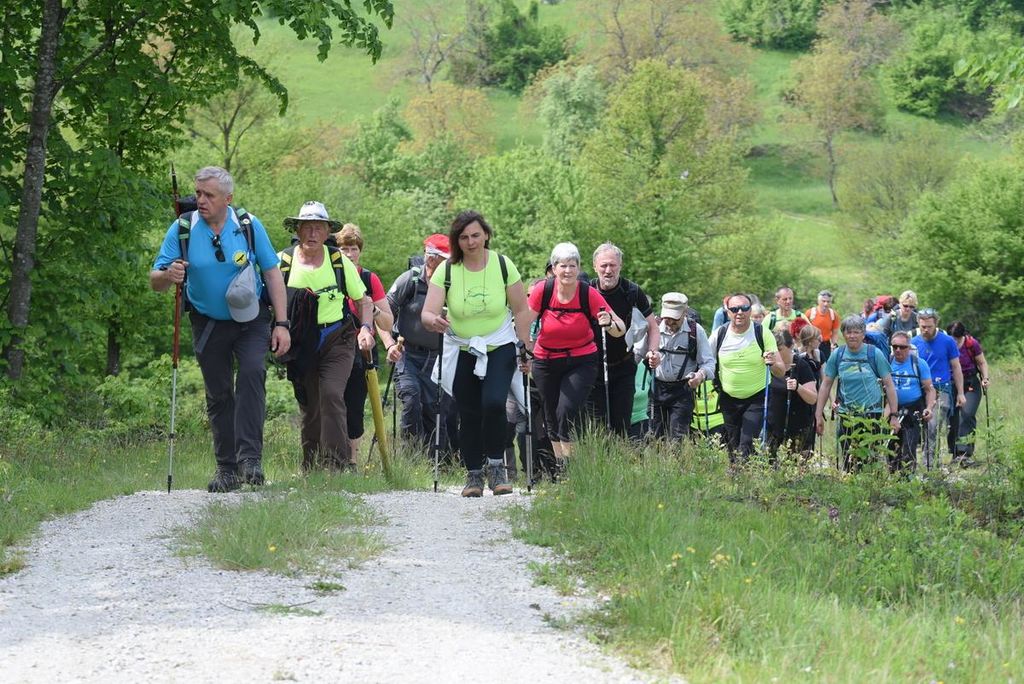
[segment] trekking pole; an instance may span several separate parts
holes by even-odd
[[[393,365],[382,396],[382,405],[384,409],[386,409],[390,400],[389,396],[394,375],[394,367]],[[367,466],[372,460],[373,450],[379,440],[375,431],[368,450],[367,461]],[[396,444],[397,434],[393,428],[392,439],[392,444]]]
[[[606,326],[601,325],[602,354],[602,361],[605,399],[606,423],[609,432],[612,427],[611,418],[610,395],[608,375],[608,361],[607,338]],[[603,312],[607,309],[602,306],[599,311]]]
[[[986,430],[986,455],[990,455],[990,450],[988,446],[988,442],[991,437],[991,429],[989,415],[989,403],[987,390],[986,386],[982,386],[982,390],[985,406]]]
[[[790,366],[785,373],[785,379],[787,383],[786,402],[786,412],[784,420],[783,442],[788,436],[788,426],[790,415],[792,392],[788,387],[788,381],[792,376],[793,366]]]
[[[765,385],[763,405],[763,416],[761,437],[762,449],[766,448],[767,436],[768,404],[770,384],[770,366],[766,364],[765,367]]]
[[[173,463],[175,442],[176,402],[177,375],[178,373],[180,341],[181,318],[182,284],[176,284],[174,306],[174,324],[172,348],[172,389],[168,454],[167,493],[171,493],[173,477]]]
[[[173,461],[176,436],[175,432],[176,416],[176,388],[179,362],[181,319],[183,287],[182,283],[176,283],[175,288],[172,345],[172,390],[168,447],[168,462],[167,493],[171,493],[173,478]],[[180,204],[177,180],[174,166],[172,161],[171,166],[172,196],[176,221],[180,213]]]
[[[434,492],[438,493],[439,474],[438,476],[441,445],[441,433],[442,413],[441,409],[442,401],[442,362],[444,351],[444,333],[439,333],[439,348],[437,360],[438,375],[437,380],[437,389],[435,407],[436,412],[435,419],[434,458],[434,463],[433,482]]]
[[[527,493],[532,492],[533,474],[533,456],[532,433],[532,421],[531,400],[529,382],[529,376],[527,372],[523,372],[524,400],[526,416],[525,448],[526,454],[526,461]],[[523,351],[523,360],[526,361],[526,350],[524,346]]]

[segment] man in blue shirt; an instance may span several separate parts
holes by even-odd
[[[935,309],[927,308],[918,312],[917,317],[920,333],[912,338],[912,342],[920,358],[929,365],[933,385],[937,392],[936,410],[927,424],[927,437],[925,441],[924,455],[926,467],[939,466],[939,459],[936,448],[937,436],[946,432],[949,451],[953,455],[958,428],[956,410],[966,402],[962,371],[959,359],[959,350],[954,339],[938,327],[939,315]]]
[[[203,375],[217,467],[207,491],[222,492],[236,490],[242,482],[262,486],[264,479],[261,465],[265,411],[265,357],[268,347],[280,358],[290,347],[284,280],[278,266],[279,260],[262,224],[254,217],[244,215],[240,218],[231,206],[234,184],[229,172],[219,167],[204,167],[194,176],[198,210],[188,218],[190,226],[185,255],[176,220],[168,229],[150,275],[150,286],[159,293],[183,284],[190,312],[194,352]],[[262,273],[248,292],[236,297],[233,283],[251,263]],[[261,297],[264,282],[273,312],[268,308]],[[237,362],[237,378],[233,378],[232,365]]]
[[[890,459],[890,469],[893,473],[900,469],[911,471],[916,467],[916,453],[920,438],[922,421],[927,424],[934,412],[936,397],[929,366],[913,352],[909,334],[902,331],[894,332],[891,340],[892,356],[890,360],[899,409],[898,411],[901,429],[897,434],[897,451]]]
[[[817,434],[824,434],[824,408],[830,397],[833,384],[838,384],[836,412],[839,418],[837,436],[845,470],[857,470],[863,461],[856,434],[860,429],[856,420],[849,419],[872,418],[879,422],[869,430],[874,434],[881,434],[885,427],[883,421],[889,423],[889,428],[897,432],[900,428],[896,411],[897,398],[889,364],[885,354],[873,345],[865,343],[866,324],[860,315],[851,315],[842,320],[840,330],[846,343],[830,355],[823,369],[823,379],[818,395],[815,416]],[[873,440],[867,443],[873,446]]]

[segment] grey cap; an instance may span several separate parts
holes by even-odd
[[[246,323],[255,319],[259,313],[259,301],[256,285],[255,270],[253,264],[249,263],[235,275],[229,284],[225,295],[231,317],[237,322]]]

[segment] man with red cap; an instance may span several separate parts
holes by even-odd
[[[396,380],[396,392],[402,404],[401,427],[403,434],[416,437],[428,444],[435,426],[437,387],[430,377],[439,346],[438,334],[423,328],[420,315],[426,298],[429,280],[435,271],[450,255],[449,238],[444,234],[434,234],[424,239],[424,265],[412,267],[397,278],[387,293],[388,301],[395,318],[395,331],[405,339],[403,347],[389,346],[388,360],[395,364]],[[452,435],[456,434],[454,422],[455,416],[450,395],[442,392],[442,431]],[[442,445],[447,443],[446,435],[442,434]]]

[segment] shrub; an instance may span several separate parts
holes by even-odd
[[[723,5],[723,19],[726,29],[736,38],[756,46],[780,49],[807,50],[817,37],[816,25],[824,0],[727,0]]]

